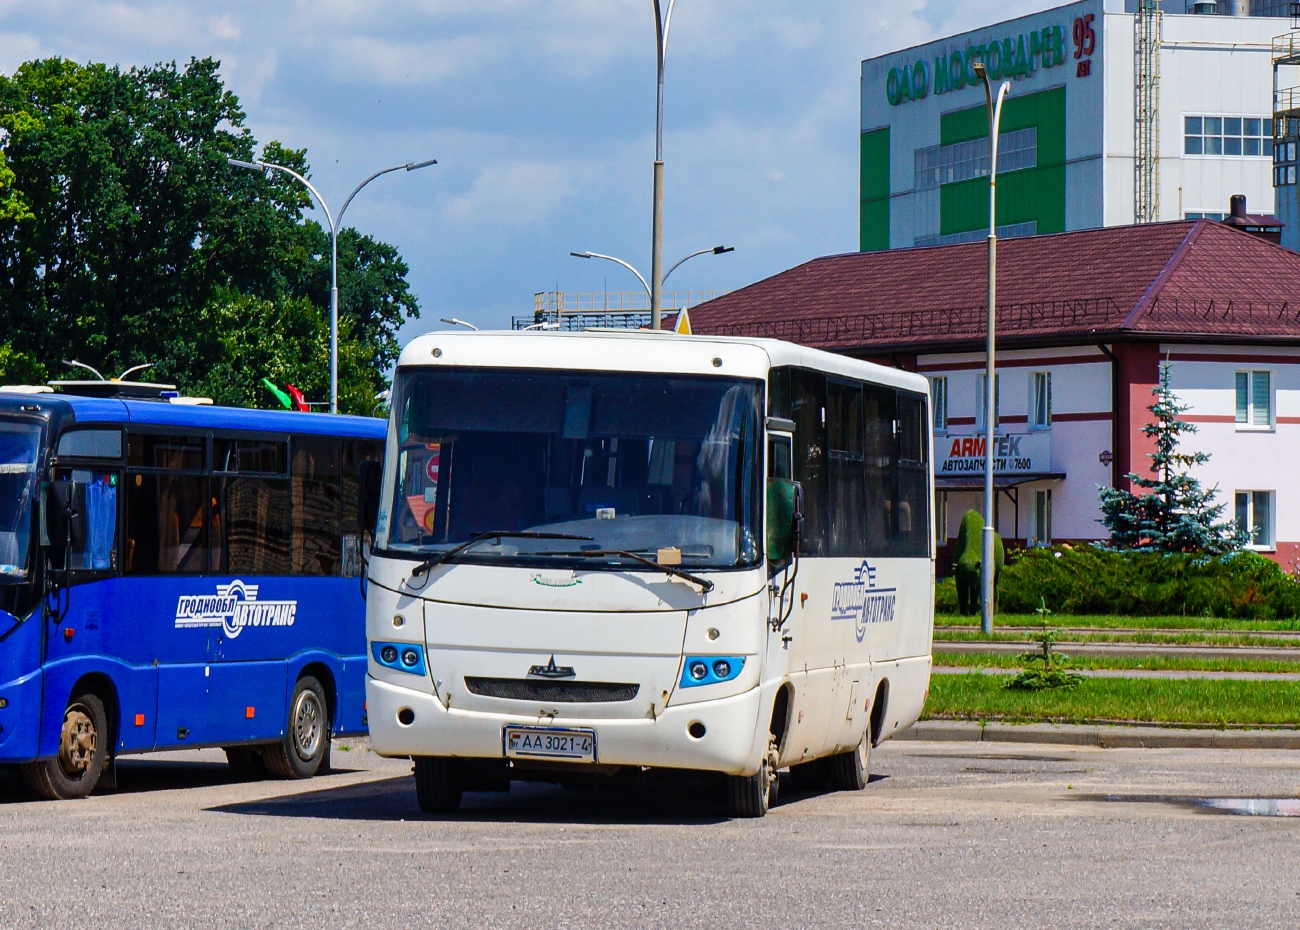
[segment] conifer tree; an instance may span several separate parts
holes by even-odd
[[[1156,452],[1149,454],[1154,479],[1131,473],[1126,476],[1135,489],[1101,488],[1102,523],[1111,533],[1111,548],[1140,551],[1224,553],[1242,548],[1248,536],[1235,522],[1221,522],[1225,503],[1215,503],[1218,487],[1206,489],[1188,471],[1211,457],[1203,452],[1179,452],[1183,435],[1196,433],[1196,426],[1180,418],[1190,407],[1181,403],[1171,389],[1169,365],[1161,365],[1159,384],[1151,391],[1156,400],[1149,408],[1155,420],[1143,427],[1143,433],[1155,440]]]

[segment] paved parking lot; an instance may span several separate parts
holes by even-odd
[[[857,794],[792,795],[764,821],[727,821],[701,791],[566,790],[516,785],[509,795],[472,795],[458,818],[424,818],[415,805],[408,763],[379,759],[361,748],[333,756],[341,772],[310,782],[233,784],[219,752],[203,751],[129,760],[120,766],[121,791],[80,802],[30,802],[15,779],[0,774],[0,927],[656,927],[1027,927],[1279,927],[1300,925],[1300,818],[1232,815],[1227,800],[1300,796],[1300,754],[1275,751],[1136,749],[914,742],[886,743],[873,754],[873,784]],[[1240,805],[1286,814],[1294,806],[1257,801]]]

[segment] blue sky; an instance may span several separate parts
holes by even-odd
[[[127,66],[195,56],[219,57],[227,85],[240,97],[257,140],[308,148],[314,181],[335,207],[359,179],[390,164],[436,156],[440,166],[377,180],[348,208],[347,223],[400,247],[422,306],[422,317],[403,336],[441,327],[437,318],[456,315],[485,327],[507,326],[511,316],[529,314],[536,291],[633,290],[637,280],[613,264],[568,258],[570,249],[618,254],[648,273],[655,66],[651,0],[157,0],[150,2],[87,0],[0,0],[0,68],[7,72],[26,59],[55,55]],[[857,243],[859,68],[863,58],[1055,5],[1047,0],[748,0],[678,0],[669,50],[665,115],[665,262],[709,245],[734,245],[736,253],[698,258],[675,273],[669,287],[731,290],[819,255],[854,250]]]

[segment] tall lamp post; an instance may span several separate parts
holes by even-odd
[[[996,181],[1000,119],[1003,102],[1010,88],[1010,82],[1004,82],[998,90],[995,101],[984,62],[976,62],[973,70],[984,86],[990,126],[990,159],[988,261],[988,291],[984,411],[985,441],[984,520],[981,553],[981,632],[986,635],[993,633],[996,570],[995,559],[995,536],[994,446],[997,390],[995,356],[996,294]]]
[[[228,163],[232,166],[251,170],[268,171],[279,171],[293,177],[307,188],[321,207],[328,221],[331,241],[330,343],[330,413],[338,414],[338,296],[337,273],[337,241],[343,215],[355,196],[369,183],[382,175],[399,170],[411,171],[437,164],[436,159],[402,164],[377,171],[358,184],[347,197],[337,216],[332,215],[324,199],[312,184],[301,174],[287,167],[259,160],[252,162],[229,158]]]
[[[663,107],[665,64],[671,19],[675,0],[669,0],[665,11],[661,12],[661,0],[653,0],[656,23],[657,83],[656,114],[656,146],[653,179],[652,252],[650,297],[651,305],[651,328],[657,330],[662,328],[662,286],[665,276],[661,276],[662,265],[663,155]]]
[[[629,262],[616,257],[588,251],[584,252],[571,251],[570,256],[585,259],[601,259],[615,263],[632,272],[639,280],[651,300],[652,310],[652,329],[661,329],[661,314],[655,314],[656,301],[661,299],[661,291],[656,292],[641,273]],[[720,246],[695,251],[674,263],[659,281],[660,285],[679,267],[688,261],[699,256],[709,254],[720,255],[735,251],[734,247]]]

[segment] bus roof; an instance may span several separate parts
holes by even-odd
[[[0,400],[24,405],[58,409],[71,414],[71,419],[79,424],[106,423],[210,429],[314,434],[345,437],[384,438],[387,422],[376,418],[230,407],[179,405],[154,401],[140,401],[98,398],[64,394],[22,394],[0,391]]]
[[[534,331],[441,331],[423,335],[409,342],[399,357],[398,367],[473,367],[681,373],[766,378],[770,367],[789,365],[803,367],[921,393],[929,393],[929,380],[917,374],[774,339],[681,334],[643,330],[613,330],[568,332]]]

